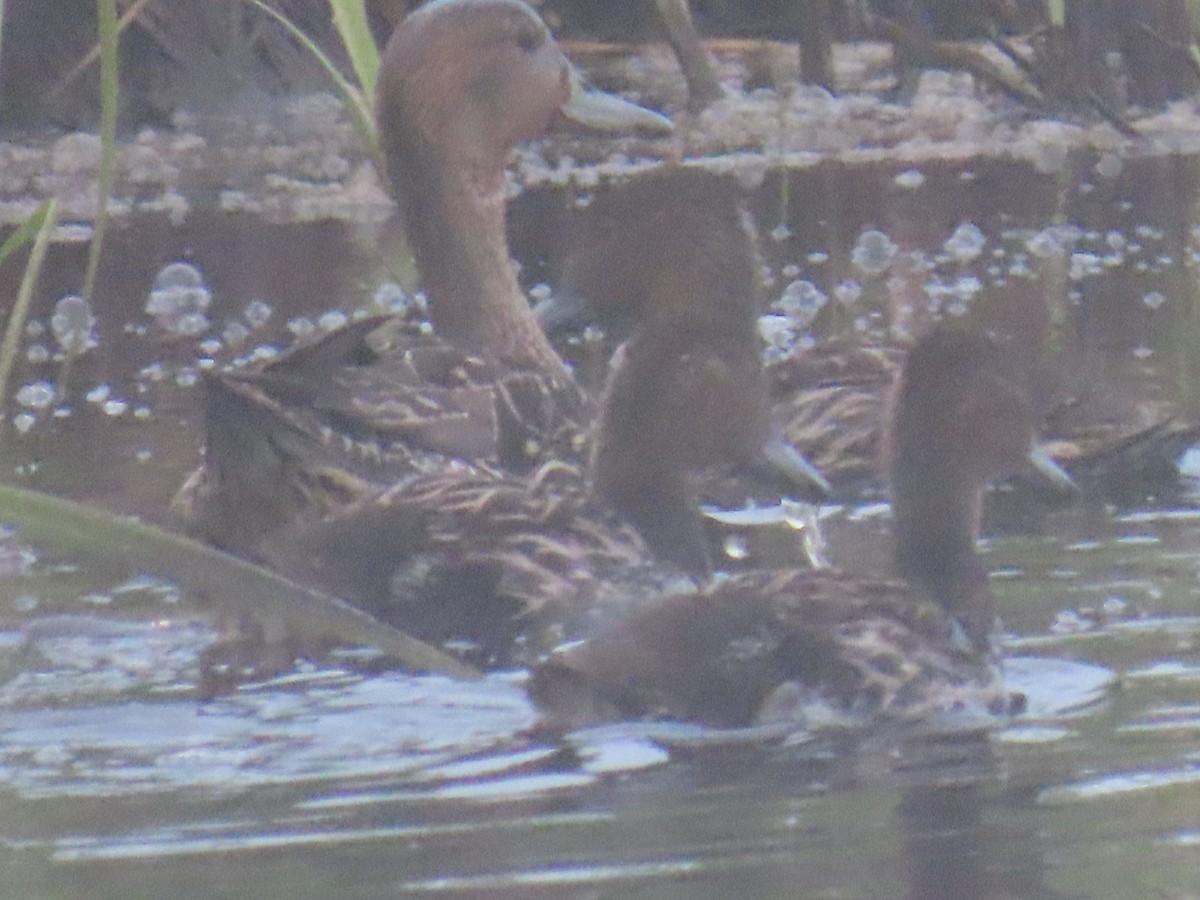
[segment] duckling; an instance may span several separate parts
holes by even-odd
[[[689,307],[706,307],[699,295],[729,296],[740,291],[761,293],[761,257],[748,220],[728,213],[742,208],[742,189],[732,177],[722,177],[696,164],[654,169],[600,190],[574,223],[573,252],[563,261],[560,289],[536,307],[537,315],[558,346],[570,349],[571,336],[589,323],[604,329],[610,348],[625,337],[649,308],[672,307],[686,315]],[[905,353],[900,345],[866,345],[835,337],[784,355],[772,354],[765,366],[776,418],[785,440],[797,448],[833,485],[835,496],[851,499],[878,486],[884,402]],[[1046,448],[1077,481],[1086,496],[1119,502],[1163,491],[1178,477],[1177,457],[1200,437],[1200,426],[1147,410],[1101,409],[1094,399],[1057,406],[1045,415]],[[711,499],[737,505],[737,495],[713,493]],[[1013,497],[1028,506],[1028,491],[1016,491]]]
[[[1013,701],[1003,687],[990,637],[996,620],[993,599],[975,547],[983,489],[990,479],[1019,470],[1031,470],[1054,492],[1073,493],[1069,477],[1033,447],[1032,411],[1027,394],[1018,386],[1000,348],[990,338],[940,326],[910,350],[890,404],[887,441],[892,479],[896,568],[903,580],[862,578],[831,570],[764,570],[739,573],[645,603],[604,634],[553,652],[533,670],[529,692],[557,725],[576,726],[614,719],[671,717],[725,727],[795,717],[817,707],[857,718],[910,720],[970,705],[994,711],[1008,711]]]
[[[261,538],[289,522],[317,519],[398,478],[444,466],[450,461],[529,471],[550,455],[583,448],[575,423],[590,418],[589,406],[542,332],[516,279],[505,235],[505,164],[515,143],[542,135],[561,118],[596,128],[670,130],[667,119],[617,98],[586,92],[538,15],[520,0],[436,0],[414,11],[398,25],[382,56],[375,111],[390,178],[425,289],[436,337],[413,335],[402,324],[368,319],[254,369],[218,373],[205,380],[207,442],[203,465],[187,481],[172,504],[193,532],[224,548],[254,558]]]

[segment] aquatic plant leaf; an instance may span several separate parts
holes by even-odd
[[[46,201],[19,225],[0,246],[0,266],[13,253],[25,247],[32,241],[42,226],[50,206],[50,201]]]
[[[52,545],[56,550],[98,556],[118,561],[137,572],[169,579],[179,585],[203,609],[236,614],[282,627],[288,634],[306,638],[329,638],[369,645],[413,669],[465,678],[477,678],[479,673],[440,650],[410,636],[337,599],[292,582],[265,569],[195,541],[111,512],[17,487],[0,484],[0,521],[17,526],[23,539]]]
[[[101,138],[101,154],[97,182],[97,203],[93,234],[81,294],[89,300],[93,293],[108,220],[108,202],[115,181],[116,159],[116,129],[119,97],[118,56],[119,25],[115,0],[97,0],[97,15],[100,56]]]
[[[1061,28],[1065,26],[1065,0],[1047,0],[1047,11],[1048,19],[1052,26]]]
[[[333,22],[343,43],[357,79],[365,96],[369,98],[374,96],[376,79],[380,62],[378,50],[368,24],[364,0],[328,0],[333,13]]]
[[[58,201],[52,198],[44,203],[0,248],[0,263],[8,255],[26,244],[32,236],[33,245],[0,346],[0,409],[7,403],[8,385],[19,347],[20,339],[32,300],[33,291],[41,271],[57,219]]]

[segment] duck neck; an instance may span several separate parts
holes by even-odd
[[[649,326],[617,350],[595,429],[590,461],[590,478],[595,495],[639,531],[652,553],[700,579],[713,572],[698,503],[684,470],[686,465],[674,434],[666,436],[664,421],[670,418],[673,393],[678,390],[671,366],[683,358],[672,338],[687,343],[669,327],[665,336]]]
[[[995,617],[986,571],[978,556],[976,544],[978,536],[983,490],[949,463],[930,464],[925,460],[915,462],[901,455],[893,465],[892,486],[896,563],[899,574],[912,583],[926,590],[932,598],[958,619],[977,646],[985,648]]]
[[[447,162],[426,148],[410,148],[391,167],[392,180],[398,192],[408,236],[429,300],[433,325],[442,336],[492,351],[503,361],[516,367],[535,369],[557,377],[567,375],[564,365],[542,331],[518,282],[507,244],[503,166],[457,159]]]

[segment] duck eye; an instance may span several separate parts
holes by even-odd
[[[541,46],[543,37],[540,31],[534,28],[522,28],[517,31],[516,39],[517,43],[521,50],[528,53],[536,50]]]

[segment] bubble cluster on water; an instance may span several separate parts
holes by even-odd
[[[1074,281],[1079,281],[1087,277],[1100,274],[1104,270],[1103,258],[1097,254],[1086,251],[1076,251],[1071,254],[1069,264],[1069,277]]]
[[[315,332],[316,328],[314,324],[309,318],[301,316],[290,319],[287,323],[286,327],[296,338],[301,339],[308,338]]]
[[[253,329],[261,328],[267,324],[272,317],[273,309],[266,301],[259,299],[254,299],[247,304],[243,312],[243,317],[248,325]]]
[[[50,322],[51,330],[61,350],[68,356],[78,356],[97,346],[96,329],[97,321],[89,302],[81,296],[74,294],[68,294],[57,301]]]
[[[853,264],[868,275],[878,275],[887,271],[899,252],[899,248],[884,232],[877,229],[867,229],[860,234],[851,252],[851,257]]]
[[[250,335],[250,328],[242,322],[237,320],[230,320],[225,325],[221,333],[221,337],[225,345],[232,347],[239,346],[247,341]]]
[[[772,304],[772,308],[782,312],[790,318],[796,327],[807,328],[828,302],[828,297],[809,280],[797,279],[788,284],[779,299]]]
[[[764,356],[768,361],[785,358],[812,342],[811,336],[798,332],[794,321],[790,316],[781,314],[765,314],[758,319],[758,328],[765,345]]]
[[[43,381],[39,381],[23,385],[17,391],[15,397],[17,403],[29,409],[40,410],[47,408],[55,401],[57,390],[53,383]]]
[[[965,263],[972,261],[981,255],[986,244],[986,238],[982,230],[973,223],[964,223],[959,225],[945,243],[944,248],[945,252],[958,261]]]
[[[924,174],[918,169],[908,169],[897,174],[894,179],[894,182],[897,187],[907,190],[914,190],[921,187],[924,183],[926,179]]]
[[[853,306],[863,293],[863,287],[859,282],[848,279],[839,282],[833,289],[833,295],[835,299],[845,307]]]
[[[831,298],[843,309],[855,309],[866,294],[871,308],[848,322],[855,333],[865,336],[903,337],[910,323],[902,310],[881,300],[911,297],[918,285],[933,315],[963,316],[990,289],[1003,289],[1012,282],[1050,279],[1047,284],[1055,287],[1059,273],[1066,276],[1065,301],[1079,307],[1085,300],[1084,281],[1118,271],[1143,281],[1130,287],[1130,301],[1153,313],[1167,306],[1171,294],[1149,278],[1174,272],[1181,264],[1200,268],[1200,224],[1194,228],[1185,254],[1165,251],[1166,231],[1154,221],[1093,229],[1068,220],[1038,228],[1015,224],[1015,218],[1001,216],[998,228],[985,230],[981,224],[965,220],[952,229],[941,245],[924,248],[898,245],[883,229],[865,228],[851,249],[852,278],[835,279],[848,271],[834,262],[827,280],[815,266],[840,258],[840,254],[813,250],[796,259],[776,261],[774,273],[786,285],[770,308],[788,322],[765,319],[761,325],[769,356],[791,353]],[[1129,351],[1144,358],[1151,351],[1145,346]]]
[[[340,310],[328,310],[320,315],[317,321],[317,328],[328,333],[343,327],[348,323],[349,319],[346,313]]]
[[[185,262],[175,262],[164,267],[156,276],[144,310],[153,317],[160,328],[171,334],[181,336],[196,336],[207,330],[210,324],[207,313],[212,297],[202,274],[195,266]]]
[[[379,285],[374,292],[371,302],[372,309],[384,314],[393,313],[406,316],[415,311],[424,312],[424,295],[420,293],[412,293],[408,291],[401,285],[393,281],[385,281]]]

